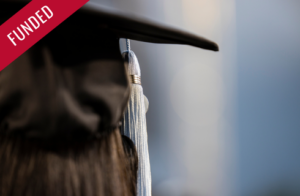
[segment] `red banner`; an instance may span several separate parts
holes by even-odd
[[[0,27],[0,71],[2,70],[22,54],[46,35],[85,4],[89,1],[87,0],[34,0],[29,3],[22,9],[3,24]]]

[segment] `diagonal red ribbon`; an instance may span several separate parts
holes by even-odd
[[[0,27],[0,71],[2,70],[22,54],[46,35],[56,27],[80,8],[90,0],[33,0],[3,24]]]

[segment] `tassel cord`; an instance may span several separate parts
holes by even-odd
[[[126,39],[126,45],[127,51],[130,51],[130,40],[128,39]]]

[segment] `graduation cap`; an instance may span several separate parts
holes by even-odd
[[[214,42],[199,36],[143,18],[124,13],[89,2],[17,59],[10,65],[0,72],[0,135],[16,135],[30,139],[42,140],[46,142],[74,141],[97,137],[104,132],[117,128],[122,118],[122,132],[133,140],[137,147],[139,158],[138,195],[151,196],[151,180],[148,150],[145,114],[148,106],[148,100],[144,97],[141,85],[139,64],[136,57],[129,47],[122,56],[119,51],[119,39],[124,38],[153,43],[184,44],[218,52],[218,46]],[[21,1],[0,1],[0,20],[1,24],[24,6],[27,2]]]

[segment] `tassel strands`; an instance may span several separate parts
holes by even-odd
[[[140,67],[137,59],[133,51],[127,50],[122,54],[125,60],[125,66],[127,66],[127,70],[132,83],[131,89],[131,93],[127,108],[124,114],[121,131],[122,134],[128,137],[135,143],[137,150],[139,160],[139,164],[137,182],[137,196],[151,196],[151,176],[149,155],[148,146],[148,139],[146,121],[146,113],[148,109],[149,104],[147,98],[144,96],[140,78],[141,74]],[[126,40],[127,49],[130,49],[130,45],[128,40]]]

